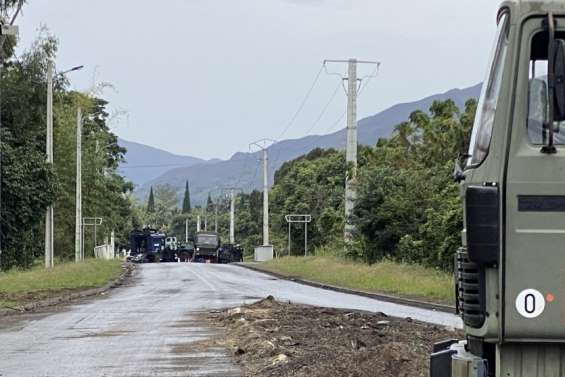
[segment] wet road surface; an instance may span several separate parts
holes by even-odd
[[[235,266],[234,265],[174,264],[141,264],[131,282],[114,290],[105,297],[41,313],[0,319],[0,376],[4,377],[141,376],[239,376],[240,372],[228,351],[209,343],[211,338],[222,336],[221,330],[210,328],[204,319],[208,311],[253,302],[270,295],[280,300],[319,306],[376,311],[399,317],[406,317],[453,327],[461,327],[461,322],[455,315],[404,306],[298,284]]]

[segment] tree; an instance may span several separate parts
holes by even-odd
[[[155,202],[153,190],[153,188],[151,185],[149,197],[148,199],[147,210],[146,212],[150,213],[154,213],[155,211]]]
[[[30,267],[35,259],[44,256],[44,228],[42,224],[46,207],[53,204],[55,208],[55,256],[59,259],[74,259],[76,149],[76,113],[78,105],[82,108],[84,117],[83,138],[83,213],[104,218],[103,224],[99,229],[100,234],[108,235],[110,231],[115,230],[119,243],[124,241],[124,234],[130,231],[131,205],[128,195],[134,187],[117,173],[118,164],[124,159],[125,149],[116,145],[117,137],[111,133],[106,123],[108,115],[105,100],[68,90],[68,81],[62,76],[57,76],[54,81],[54,166],[45,163],[45,112],[46,102],[47,62],[54,59],[57,49],[57,40],[43,29],[31,48],[18,57],[12,57],[2,72],[2,85],[1,174],[2,182],[0,236],[2,243],[1,267],[5,269],[17,266],[23,268]],[[86,237],[86,255],[92,255],[92,237]],[[96,144],[113,145],[98,151]],[[8,57],[5,43],[3,56]]]
[[[186,184],[185,191],[183,200],[182,209],[182,213],[185,214],[192,212],[191,211],[191,207],[190,196],[189,183],[187,179]]]
[[[462,224],[461,204],[458,197],[458,186],[451,180],[452,162],[467,150],[468,142],[476,107],[475,100],[468,101],[462,114],[452,100],[433,102],[428,115],[420,110],[411,114],[409,121],[397,126],[393,137],[388,140],[380,140],[370,155],[370,162],[360,169],[354,219],[359,237],[366,246],[362,255],[369,263],[385,257],[407,262],[424,264],[445,269],[452,268],[453,255],[460,243],[459,234]]]
[[[213,211],[214,209],[214,203],[211,196],[211,193],[208,193],[207,201],[206,206],[206,212],[209,213]]]

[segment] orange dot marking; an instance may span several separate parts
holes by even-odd
[[[549,293],[546,296],[546,301],[550,303],[554,301],[555,300],[555,296],[553,294]]]

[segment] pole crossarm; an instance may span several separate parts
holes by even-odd
[[[253,142],[249,144],[249,151],[253,153],[259,151],[264,150],[277,143],[277,140],[268,138],[264,138]]]
[[[366,64],[379,65],[382,63],[378,61],[356,60],[358,59],[325,59],[323,63],[323,64],[330,63],[348,63],[352,60],[357,63],[362,64]]]

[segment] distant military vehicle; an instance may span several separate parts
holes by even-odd
[[[131,261],[140,263],[147,262],[160,262],[162,253],[165,249],[165,235],[154,229],[148,228],[141,230],[133,230],[130,234],[130,254],[128,258]]]
[[[205,231],[201,231],[196,233],[194,240],[194,252],[192,260],[196,262],[216,263],[218,260],[218,254],[220,246],[220,238],[218,233]]]
[[[181,243],[179,246],[177,252],[177,257],[180,262],[187,262],[191,261],[194,255],[194,249],[195,251],[194,242],[192,241],[187,241],[189,242]]]
[[[178,248],[177,241],[176,237],[171,237],[167,236],[165,239],[165,247],[162,253],[161,254],[161,262],[176,262],[178,257],[177,254]]]
[[[431,377],[543,377],[565,376],[565,129],[561,129],[565,120],[565,1],[515,0],[503,2],[498,14],[498,28],[495,45],[479,102],[465,166],[457,164],[453,176],[461,183],[460,190],[464,203],[464,229],[462,233],[462,246],[457,253],[456,271],[458,308],[463,320],[466,337],[465,341],[449,341],[436,345],[431,360]]]
[[[243,248],[239,245],[227,244],[223,244],[220,248],[218,254],[218,263],[226,263],[243,262]]]

